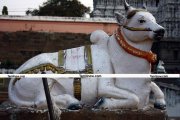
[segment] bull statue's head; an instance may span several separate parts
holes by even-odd
[[[140,42],[146,40],[159,40],[163,38],[165,31],[165,29],[161,26],[156,23],[156,19],[154,17],[151,13],[147,11],[146,6],[143,5],[142,9],[138,9],[134,8],[127,3],[126,0],[124,2],[125,12],[126,10],[126,16],[124,16],[121,14],[117,12],[115,15],[117,21],[120,26],[123,26],[122,29],[123,32],[127,38],[129,40],[133,42]]]

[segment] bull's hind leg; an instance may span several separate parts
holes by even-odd
[[[67,108],[73,110],[80,109],[81,107],[80,102],[79,104],[79,100],[78,100],[68,93],[67,92],[66,88],[67,86],[62,84],[63,80],[62,78],[58,83],[58,80],[56,80],[51,78],[51,80],[53,80],[51,86],[50,85],[51,94],[56,104],[59,108]],[[68,86],[69,87],[71,87],[71,83],[67,84]],[[65,79],[66,82],[71,81],[66,79]],[[68,88],[70,89],[72,88]]]
[[[73,97],[70,95],[66,94],[62,94],[62,95],[55,96],[51,95],[51,99],[53,103],[54,105],[54,103],[60,108],[65,108],[73,110],[78,109],[82,108],[81,107],[81,106],[78,100]],[[35,104],[38,109],[42,109],[47,107],[47,102],[45,96],[38,96],[40,97],[36,100]]]
[[[79,101],[72,96],[66,93],[64,86],[63,86],[59,83],[57,83],[55,79],[49,78],[48,81],[49,88],[51,96],[51,98],[54,105],[54,103],[60,108],[64,108],[75,109],[79,109],[80,107]],[[44,89],[42,92],[41,90],[41,95],[40,93],[36,99],[36,103],[35,103],[38,108],[43,108],[47,106],[47,104]]]

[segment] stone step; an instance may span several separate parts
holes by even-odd
[[[61,119],[62,120],[167,120],[167,118],[166,111],[162,111],[157,109],[151,108],[151,109],[143,111],[144,110],[98,110],[84,109],[76,111],[74,111],[62,110]],[[10,120],[10,118],[12,118],[16,120],[48,120],[48,115],[47,111],[42,113],[37,111],[35,112],[31,110],[23,109],[16,109],[14,110],[6,110],[4,111],[0,110],[0,118],[2,118],[4,120]]]

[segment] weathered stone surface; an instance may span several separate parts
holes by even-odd
[[[38,112],[37,113],[33,113],[29,111],[24,111],[26,110],[21,111],[17,110],[12,110],[14,111],[0,111],[0,120],[2,119],[3,120],[48,120],[48,116],[47,112],[42,113]]]
[[[144,111],[138,110],[99,110],[83,109],[78,111],[74,111],[62,110],[61,119],[62,120],[167,120],[166,112],[164,111],[159,110],[155,109],[152,108],[152,109]],[[41,113],[41,112],[35,111],[28,109],[13,109],[9,110],[0,110],[0,118],[2,118],[2,120],[48,120],[48,115],[47,111]]]
[[[155,109],[151,109],[147,111],[133,110],[115,110],[111,111],[107,110],[98,110],[94,111],[90,110],[84,110],[86,109],[76,112],[63,112],[61,116],[62,120],[94,120],[166,120],[166,115],[164,111],[162,111]]]

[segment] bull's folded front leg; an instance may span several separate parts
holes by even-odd
[[[122,88],[118,88],[114,85],[114,81],[111,79],[101,79],[100,81],[99,79],[98,90],[98,96],[101,97],[99,101],[95,104],[95,108],[107,108],[111,109],[118,108],[137,108],[139,103],[139,98],[133,93],[127,90],[121,89]]]
[[[54,100],[57,106],[59,106],[61,108],[65,108],[73,110],[80,109],[82,108],[81,104],[79,102],[79,100],[78,100],[72,96],[67,94],[64,94],[60,95],[54,96]]]
[[[150,87],[151,85],[151,90],[154,94],[155,100],[154,107],[160,109],[164,109],[162,110],[166,109],[166,103],[164,97],[164,95],[160,88],[153,82],[152,81]]]

